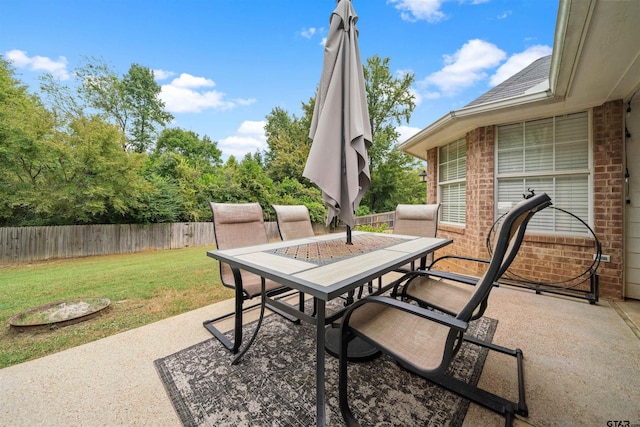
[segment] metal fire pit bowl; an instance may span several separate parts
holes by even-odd
[[[37,329],[54,328],[65,326],[85,321],[95,317],[110,306],[110,300],[106,298],[83,298],[71,300],[55,302],[39,306],[13,316],[8,321],[9,325],[15,330],[20,332]]]

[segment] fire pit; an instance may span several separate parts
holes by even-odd
[[[109,307],[111,301],[106,298],[83,298],[74,300],[55,302],[39,306],[11,317],[8,322],[11,327],[18,331],[24,331],[34,329],[60,327],[88,320],[96,316]]]

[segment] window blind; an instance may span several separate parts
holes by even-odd
[[[439,160],[438,169],[439,191],[441,207],[440,212],[440,221],[458,224],[464,224],[466,211],[466,140],[463,138],[439,148]]]
[[[497,205],[496,214],[500,216],[521,199],[530,187],[537,193],[545,192],[550,195],[555,206],[566,210],[586,221],[589,221],[589,124],[587,111],[578,113],[507,125],[498,127],[497,136],[497,180],[496,187]],[[587,232],[580,223],[569,216],[554,210],[546,210],[532,218],[530,229],[568,233]]]

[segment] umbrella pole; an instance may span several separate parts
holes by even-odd
[[[351,232],[351,228],[348,224],[346,228],[347,237],[346,244],[349,245],[353,245],[352,240]]]

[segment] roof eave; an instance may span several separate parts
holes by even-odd
[[[554,36],[554,45],[549,77],[551,90],[556,96],[565,97],[569,91],[577,69],[579,56],[584,44],[589,25],[593,15],[597,0],[560,0]]]
[[[400,150],[409,154],[426,160],[426,154],[428,150],[452,141],[463,136],[468,132],[481,125],[479,121],[488,115],[501,114],[501,122],[511,121],[510,111],[520,111],[522,106],[548,102],[554,98],[550,90],[546,90],[517,96],[455,110],[450,112],[399,145]]]

